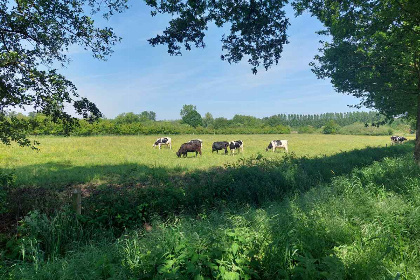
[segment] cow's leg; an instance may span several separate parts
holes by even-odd
[[[285,146],[285,150],[287,154],[288,152],[288,146]]]
[[[275,146],[273,144],[272,150],[274,154],[275,151]]]
[[[161,143],[159,143],[158,145],[159,147],[159,151],[161,148]]]

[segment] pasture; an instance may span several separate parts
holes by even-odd
[[[211,135],[188,135],[172,136],[173,149],[153,150],[152,145],[157,136],[101,137],[44,137],[37,139],[42,143],[40,152],[16,147],[1,147],[1,170],[16,173],[18,188],[10,187],[2,196],[7,198],[0,221],[10,220],[5,231],[0,232],[0,279],[277,279],[418,279],[420,273],[418,245],[420,241],[420,169],[412,160],[413,142],[389,147],[390,137],[323,135],[294,135],[230,135],[222,137]],[[242,155],[230,156],[211,154],[211,141],[243,139],[245,149]],[[200,137],[204,142],[203,157],[176,158],[175,153],[181,142]],[[70,206],[69,191],[75,186],[82,188],[82,216],[75,216]],[[290,151],[297,154],[285,157],[284,151],[264,152],[271,139],[288,139]]]
[[[305,156],[312,157],[322,155],[331,155],[345,151],[364,148],[368,146],[375,147],[383,147],[390,144],[390,136],[366,136],[299,134],[287,135],[169,135],[172,139],[172,150],[165,146],[160,149],[151,147],[158,136],[108,136],[86,137],[39,137],[33,138],[41,143],[39,147],[40,151],[36,151],[16,146],[0,146],[0,170],[13,171],[17,177],[17,185],[23,186],[62,187],[80,184],[92,184],[97,185],[109,183],[127,184],[145,180],[150,176],[165,176],[171,172],[180,173],[195,170],[205,170],[211,167],[237,162],[239,158],[255,157],[259,152],[267,159],[278,159],[284,156],[284,150],[280,149],[274,153],[264,151],[270,140],[284,139],[289,141],[289,152],[294,153],[298,156]],[[244,153],[239,153],[234,156],[224,155],[224,151],[211,153],[211,144],[216,141],[230,141],[239,139],[244,141]],[[195,157],[195,153],[189,153],[188,158],[177,158],[175,153],[183,143],[196,138],[203,139],[203,156]]]

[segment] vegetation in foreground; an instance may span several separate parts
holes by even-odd
[[[56,190],[41,203],[20,222],[17,235],[9,240],[4,235],[1,267],[2,277],[12,279],[134,279],[142,278],[173,279],[249,279],[253,278],[272,279],[416,279],[420,274],[418,246],[420,239],[419,225],[420,215],[420,170],[410,155],[412,144],[391,147],[369,148],[314,158],[288,156],[282,159],[267,159],[259,155],[224,167],[156,177],[148,186],[109,185],[86,190],[83,215],[76,217],[65,207],[58,211],[53,211],[59,199],[65,200]]]

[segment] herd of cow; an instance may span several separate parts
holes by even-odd
[[[228,154],[228,147],[232,155],[234,155],[235,151],[239,151],[243,152],[244,144],[242,140],[237,140],[235,141],[229,141],[231,142],[224,141],[214,142],[212,145],[212,153],[216,151],[217,152],[223,149],[225,154]],[[179,158],[180,156],[187,157],[187,152],[195,152],[197,157],[198,154],[202,155],[203,140],[199,139],[195,139],[185,143],[183,143],[176,154]],[[283,148],[288,153],[288,140],[274,140],[271,141],[265,151],[272,150],[273,152],[278,148]],[[170,137],[163,137],[157,139],[153,146],[154,147],[158,146],[160,150],[162,145],[168,146],[171,150],[172,146],[172,141]],[[407,138],[400,136],[391,136],[391,144],[400,144],[407,140]]]
[[[244,144],[245,143],[241,140],[227,142],[227,141],[214,142],[212,145],[212,153],[216,151],[217,152],[223,149],[225,154],[228,154],[228,147],[232,155],[234,155],[235,151],[239,151],[243,152]],[[197,157],[198,154],[202,155],[203,140],[199,139],[195,139],[185,143],[183,143],[176,154],[179,158],[180,156],[187,157],[187,152],[195,152]],[[274,140],[271,141],[265,151],[272,150],[273,152],[278,148],[283,148],[288,153],[288,140]],[[172,141],[170,137],[163,137],[157,139],[153,146],[154,147],[158,146],[160,150],[162,145],[168,146],[171,150],[172,146]]]

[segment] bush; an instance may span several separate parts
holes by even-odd
[[[16,177],[13,173],[3,173],[0,169],[0,214],[3,214],[9,212],[9,205],[10,201],[9,198],[9,194],[11,190],[15,183]]]
[[[340,127],[335,121],[331,120],[329,121],[328,121],[326,125],[322,128],[322,132],[325,134],[336,134],[338,131]]]
[[[339,131],[338,132],[339,134],[356,135],[370,135],[374,136],[385,135],[391,135],[395,132],[394,131],[391,127],[387,126],[379,126],[379,127],[368,125],[367,127],[365,124],[361,123],[356,123],[350,125],[341,127]]]
[[[312,126],[308,125],[306,126],[298,127],[297,130],[299,134],[311,134],[316,132],[316,129]]]

